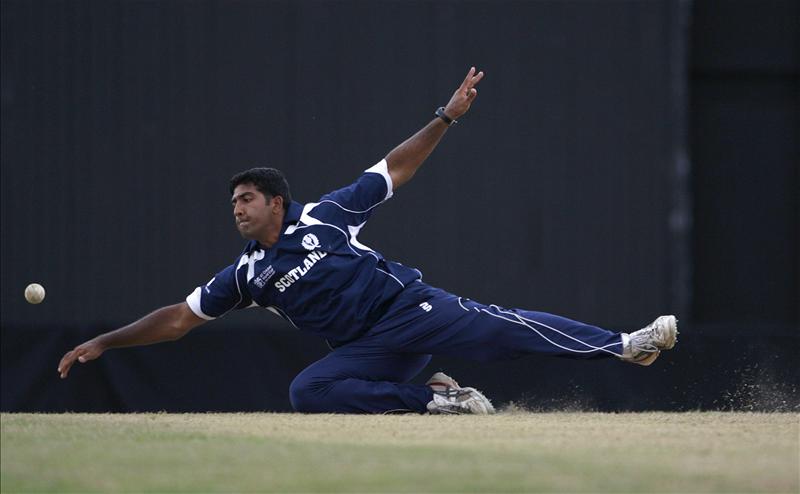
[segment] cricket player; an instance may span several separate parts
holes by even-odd
[[[177,340],[199,325],[238,309],[265,308],[304,331],[326,338],[332,350],[328,355],[303,370],[290,385],[290,399],[295,411],[313,413],[383,413],[396,411],[487,414],[495,412],[491,402],[475,388],[459,386],[457,382],[439,371],[424,385],[409,383],[435,355],[455,355],[484,362],[536,354],[585,359],[610,358],[649,366],[663,350],[674,348],[677,334],[676,318],[668,314],[632,334],[618,333],[551,314],[482,304],[425,284],[419,270],[390,261],[358,240],[359,232],[373,213],[412,177],[450,127],[467,112],[477,96],[476,87],[485,74],[472,67],[445,107],[436,110],[434,119],[347,186],[306,204],[293,201],[284,174],[273,168],[256,168],[236,174],[229,183],[235,226],[248,241],[242,253],[204,285],[196,288],[183,302],[162,308],[120,329],[97,336],[63,355],[57,370],[64,379],[75,361],[83,363],[97,358],[107,349]]]

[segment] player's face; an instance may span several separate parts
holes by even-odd
[[[266,236],[270,231],[280,227],[282,207],[282,198],[272,198],[268,199],[252,184],[240,184],[235,189],[231,200],[236,226],[243,238],[260,240]]]

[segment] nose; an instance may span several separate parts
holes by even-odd
[[[237,202],[234,206],[234,210],[233,212],[235,217],[239,217],[243,216],[244,212],[244,208],[239,205],[241,204]]]

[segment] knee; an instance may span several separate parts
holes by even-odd
[[[290,401],[293,408],[296,412],[305,413],[316,413],[320,412],[321,404],[321,393],[316,391],[311,381],[304,378],[301,374],[294,379],[291,384],[289,390]]]

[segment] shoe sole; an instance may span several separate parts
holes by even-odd
[[[668,330],[667,339],[662,348],[667,350],[672,349],[675,345],[677,341],[678,330],[677,329],[677,320],[674,315],[660,316],[657,321],[660,320],[666,320],[666,325]]]
[[[629,362],[633,363],[638,365],[647,366],[651,365],[658,357],[660,355],[660,351],[659,351],[648,354],[646,358],[637,361],[633,360],[629,360]]]
[[[442,372],[436,372],[426,383],[426,385],[431,386],[438,386],[444,388],[449,387],[456,388],[460,387],[454,379],[447,375]]]

